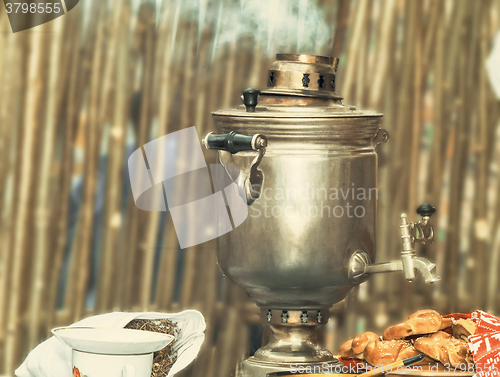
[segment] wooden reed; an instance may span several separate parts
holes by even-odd
[[[30,52],[27,56],[26,77],[26,83],[25,102],[23,112],[23,126],[20,161],[20,171],[15,183],[15,188],[19,193],[15,209],[16,213],[14,227],[15,232],[12,243],[12,264],[10,294],[8,298],[9,306],[7,321],[7,332],[4,356],[6,370],[13,370],[20,355],[20,343],[23,329],[22,316],[29,290],[27,285],[28,251],[27,246],[30,235],[31,223],[30,209],[32,202],[35,173],[33,168],[37,147],[36,143],[38,132],[41,127],[41,120],[43,97],[43,89],[44,65],[47,40],[42,33],[33,33],[28,36],[29,43],[28,47]]]
[[[52,225],[50,221],[50,213],[53,200],[50,190],[53,179],[51,172],[53,161],[53,155],[55,143],[55,132],[57,125],[57,109],[59,92],[60,56],[62,40],[62,33],[65,19],[61,18],[48,25],[58,37],[52,39],[49,51],[48,77],[46,85],[47,93],[44,124],[41,135],[40,156],[38,168],[39,178],[36,186],[34,236],[32,283],[29,306],[29,347],[33,348],[38,344],[40,336],[40,326],[43,320],[42,316],[42,301],[45,297],[46,287],[47,264],[49,257],[49,238],[52,231]]]

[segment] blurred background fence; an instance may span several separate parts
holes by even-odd
[[[247,86],[264,87],[268,67],[278,52],[332,55],[341,58],[336,86],[348,105],[384,112],[383,127],[389,131],[392,139],[379,150],[379,183],[378,262],[399,257],[399,213],[407,211],[416,219],[415,208],[425,200],[439,208],[433,221],[437,230],[437,243],[417,251],[435,262],[442,281],[429,287],[419,280],[410,285],[399,274],[374,276],[332,309],[333,318],[327,326],[325,341],[334,353],[341,342],[365,328],[380,331],[392,321],[400,320],[415,310],[430,306],[442,312],[468,312],[479,308],[499,315],[497,274],[500,254],[500,141],[499,104],[490,87],[484,64],[500,25],[500,0],[288,0],[191,0],[137,1],[85,0],[65,16],[42,26],[12,35],[4,7],[0,6],[0,313],[0,372],[10,376],[32,347],[49,336],[51,327],[66,325],[89,315],[116,310],[178,311],[188,308],[200,309],[207,321],[207,337],[200,355],[182,376],[229,376],[249,348],[250,333],[256,333],[257,307],[246,301],[244,292],[223,280],[215,264],[215,241],[181,251],[168,212],[145,212],[136,208],[131,194],[126,162],[129,154],[144,143],[178,129],[195,126],[200,137],[214,129],[209,111],[238,105],[240,91]],[[214,154],[207,153],[207,161],[214,162]]]

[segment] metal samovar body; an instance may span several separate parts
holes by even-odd
[[[382,114],[371,111],[361,111],[352,106],[344,106],[335,90],[335,77],[338,60],[330,57],[278,54],[268,73],[268,88],[260,92],[254,89],[246,89],[242,94],[243,105],[236,109],[212,112],[218,134],[208,134],[203,142],[208,149],[219,149],[219,159],[233,182],[237,183],[240,198],[248,208],[246,219],[234,224],[236,228],[218,238],[217,264],[226,278],[244,288],[261,309],[262,321],[271,325],[272,334],[271,341],[243,363],[240,374],[244,376],[263,377],[270,372],[290,370],[291,366],[317,365],[336,362],[331,353],[320,347],[317,341],[317,328],[328,321],[328,308],[345,297],[349,290],[366,279],[370,273],[420,268],[409,264],[417,257],[408,250],[405,265],[400,261],[375,265],[377,187],[377,157],[375,146],[388,140],[388,132],[380,127]],[[430,270],[434,266],[427,260],[430,275]]]

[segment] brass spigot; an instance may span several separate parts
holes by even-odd
[[[424,203],[418,207],[417,212],[423,218],[416,223],[409,223],[406,213],[401,214],[401,219],[400,232],[402,249],[401,250],[401,259],[384,263],[372,264],[367,253],[363,251],[357,251],[351,257],[349,264],[348,277],[351,283],[358,284],[367,279],[369,274],[402,271],[406,280],[411,281],[415,280],[415,269],[420,271],[426,283],[432,283],[440,280],[440,277],[436,275],[432,270],[435,268],[435,264],[424,258],[416,256],[415,247],[416,242],[424,244],[433,242],[434,238],[434,232],[432,224],[430,222],[430,217],[435,213],[436,209],[428,203]]]

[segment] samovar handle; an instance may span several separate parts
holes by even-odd
[[[389,133],[386,129],[380,128],[374,138],[372,142],[372,143],[374,147],[380,144],[386,143],[389,139]]]
[[[242,169],[240,174],[237,178],[237,183],[242,196],[246,199],[247,204],[250,205],[261,196],[264,177],[262,171],[258,168],[264,156],[267,145],[267,138],[263,135],[259,134],[251,135],[243,135],[232,131],[227,134],[218,134],[210,133],[206,135],[202,142],[207,149],[211,149],[218,150],[220,159],[222,164],[231,163],[232,159],[224,158],[223,152],[229,152],[230,156],[239,152],[246,151],[257,151],[258,153],[251,163],[249,168]],[[228,175],[232,178],[228,171]]]
[[[263,135],[259,134],[251,135],[247,135],[239,134],[233,131],[232,131],[227,134],[215,134],[212,132],[208,133],[202,141],[203,145],[208,149],[227,151],[233,154],[244,151],[258,151],[267,147],[267,138]]]

